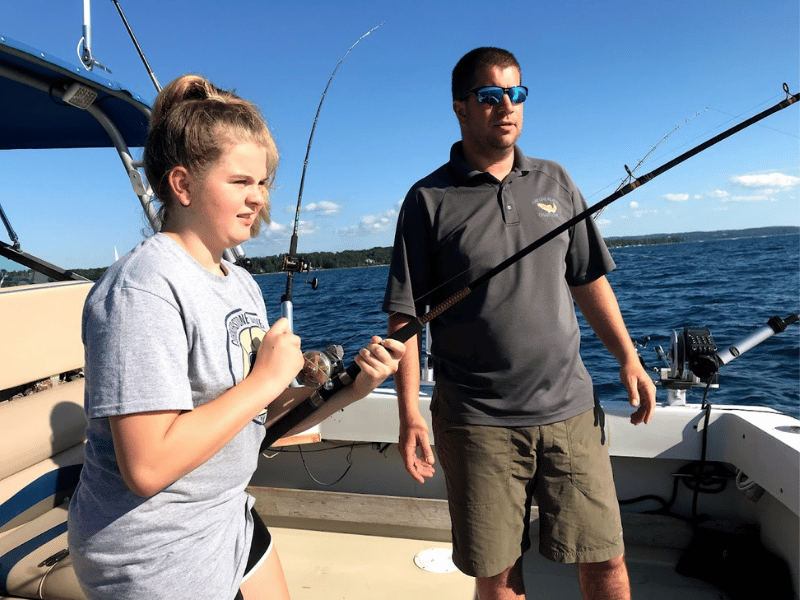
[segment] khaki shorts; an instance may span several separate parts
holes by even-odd
[[[446,480],[452,528],[454,562],[461,571],[474,577],[490,577],[507,569],[531,546],[529,528],[532,498],[539,507],[539,553],[556,562],[602,562],[621,555],[624,551],[620,515],[602,423],[602,410],[598,405],[595,409],[553,425],[519,428],[475,426],[450,423],[433,418],[435,446]]]

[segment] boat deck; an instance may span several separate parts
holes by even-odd
[[[293,600],[346,600],[428,598],[440,600],[471,600],[475,598],[474,580],[456,570],[450,559],[449,516],[445,500],[413,498],[380,497],[358,494],[251,487],[249,491],[256,497],[256,508],[270,529],[282,562]],[[691,536],[690,528],[685,521],[663,516],[622,513],[627,547],[627,561],[634,598],[653,600],[728,600],[728,596],[702,580],[681,576],[674,569]],[[581,600],[575,564],[556,564],[538,555],[538,540],[533,538],[532,549],[523,556],[523,568],[528,600]],[[532,531],[539,530],[532,522]]]
[[[420,568],[414,561],[418,554],[434,549],[451,550],[448,543],[367,535],[294,529],[272,528],[272,533],[282,562],[293,600],[345,599],[350,600],[405,600],[409,598],[435,598],[439,600],[472,600],[476,598],[473,579],[456,570],[445,572],[449,561],[432,552],[431,571]],[[626,551],[633,597],[651,600],[727,600],[728,596],[701,580],[680,576],[674,569],[678,556],[677,551],[660,548],[633,546]],[[528,600],[581,600],[575,566],[555,564],[532,551],[525,554],[523,565]]]

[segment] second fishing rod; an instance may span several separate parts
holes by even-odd
[[[787,96],[784,100],[748,119],[728,129],[625,185],[610,195],[555,228],[469,283],[423,315],[412,320],[387,337],[403,342],[422,332],[425,325],[494,277],[545,244],[614,202],[674,167],[727,138],[800,100],[800,94],[790,95],[788,86],[784,83],[783,88]],[[262,449],[270,446],[309,417],[337,392],[352,383],[360,371],[360,367],[354,362],[326,381],[304,401],[296,406],[270,427],[262,445]],[[313,370],[315,365],[313,360],[307,367]]]

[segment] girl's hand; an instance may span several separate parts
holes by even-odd
[[[272,326],[261,341],[253,367],[249,376],[258,378],[265,384],[275,388],[278,392],[286,388],[302,369],[304,361],[300,348],[301,342],[300,338],[291,332],[288,320],[280,317]]]
[[[382,340],[379,336],[373,336],[369,345],[361,349],[354,359],[361,369],[353,384],[358,391],[359,398],[365,396],[386,379],[397,371],[399,362],[405,352],[405,344],[393,339]]]

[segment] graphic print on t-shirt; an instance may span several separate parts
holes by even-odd
[[[266,332],[261,320],[257,314],[238,309],[227,315],[225,324],[228,335],[228,359],[232,380],[232,385],[236,385],[248,375],[254,363],[258,348]],[[266,408],[254,419],[261,424],[266,421]]]

